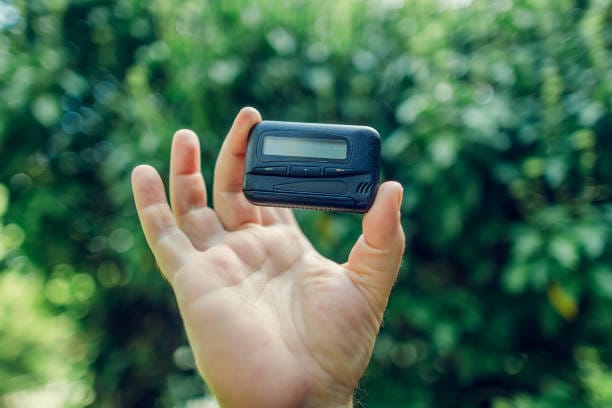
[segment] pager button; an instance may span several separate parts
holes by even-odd
[[[281,176],[285,176],[287,173],[287,168],[284,166],[272,166],[268,167],[256,167],[251,170],[250,174],[266,175]]]
[[[321,175],[321,168],[317,167],[305,166],[295,166],[290,168],[290,174],[291,176],[300,177],[317,177]]]
[[[355,174],[355,170],[354,169],[346,168],[328,167],[324,169],[324,175],[327,176],[337,176],[350,175]]]

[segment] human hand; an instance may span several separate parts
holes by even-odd
[[[170,194],[172,209],[167,203],[164,186],[157,172],[150,166],[142,165],[133,169],[132,182],[137,210],[148,243],[162,272],[173,288],[199,371],[223,407],[337,407],[352,405],[352,394],[369,361],[391,289],[396,278],[404,247],[404,236],[400,222],[401,186],[394,181],[381,184],[372,208],[363,218],[363,233],[356,242],[346,263],[338,264],[320,255],[303,235],[290,209],[253,206],[243,195],[241,187],[247,141],[250,128],[262,119],[254,108],[243,108],[237,116],[220,151],[215,168],[213,194],[215,209],[208,207],[206,189],[200,170],[200,148],[197,136],[189,130],[178,131],[174,137],[171,155]]]

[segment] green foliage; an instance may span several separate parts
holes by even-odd
[[[29,263],[25,256],[16,256],[25,238],[23,230],[14,224],[5,225],[2,221],[8,202],[8,189],[0,183],[0,261],[4,264],[0,272],[0,396],[24,389],[53,384],[63,387],[59,399],[63,406],[81,406],[94,399],[90,381],[90,347],[81,333],[73,315],[79,306],[85,306],[94,291],[93,280],[86,274],[57,277],[45,283],[43,276]],[[74,300],[68,313],[59,313],[50,306],[49,300],[53,303],[61,299],[65,301]],[[20,401],[18,397],[14,396],[15,401]],[[65,264],[63,269],[70,268]]]
[[[209,189],[215,157],[230,120],[242,105],[255,105],[269,119],[369,124],[383,135],[383,177],[400,180],[405,188],[403,219],[409,247],[370,366],[356,398],[371,406],[479,406],[603,406],[610,403],[612,304],[612,98],[612,1],[495,0],[307,1],[185,0],[179,5],[168,0],[38,1],[0,3],[0,151],[3,159],[0,178],[11,190],[0,244],[6,279],[26,279],[34,304],[46,305],[32,322],[42,331],[51,315],[66,316],[98,352],[89,369],[93,374],[97,406],[176,405],[202,394],[191,360],[183,358],[185,341],[171,293],[159,276],[137,224],[127,179],[134,164],[147,161],[167,173],[171,133],[179,127],[192,127],[201,137],[205,175]],[[299,211],[298,216],[308,236],[325,255],[344,261],[361,225],[356,216]],[[8,265],[26,257],[40,278],[18,278]],[[0,359],[0,373],[16,370],[19,363]],[[25,236],[24,244],[5,248],[3,242]],[[22,373],[40,379],[34,365]]]
[[[0,394],[5,394],[26,388],[39,387],[50,383],[61,384],[66,388],[62,396],[64,406],[82,406],[93,399],[89,371],[88,345],[82,340],[75,321],[70,315],[52,313],[41,301],[45,299],[45,289],[49,290],[49,286],[45,287],[41,276],[33,272],[25,274],[13,271],[4,271],[0,276],[0,350]]]

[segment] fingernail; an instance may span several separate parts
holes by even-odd
[[[400,188],[397,194],[397,200],[396,207],[398,212],[401,211],[401,206],[403,199],[403,193],[404,191],[402,186],[400,184]]]

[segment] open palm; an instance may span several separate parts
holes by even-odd
[[[173,287],[199,370],[222,406],[240,407],[347,406],[351,404],[352,393],[368,363],[390,291],[396,276],[404,246],[404,236],[398,219],[402,190],[399,184],[391,182],[381,185],[372,209],[364,218],[363,231],[345,264],[340,265],[321,256],[303,235],[289,209],[252,206],[242,195],[241,184],[249,129],[262,118],[253,108],[245,108],[238,114],[220,152],[215,169],[214,192],[215,211],[207,206],[207,195],[200,169],[200,147],[195,133],[185,130],[177,132],[174,137],[171,158],[170,192],[172,211],[167,203],[163,184],[157,172],[149,166],[137,166],[132,179],[137,209],[148,242],[163,273]]]

